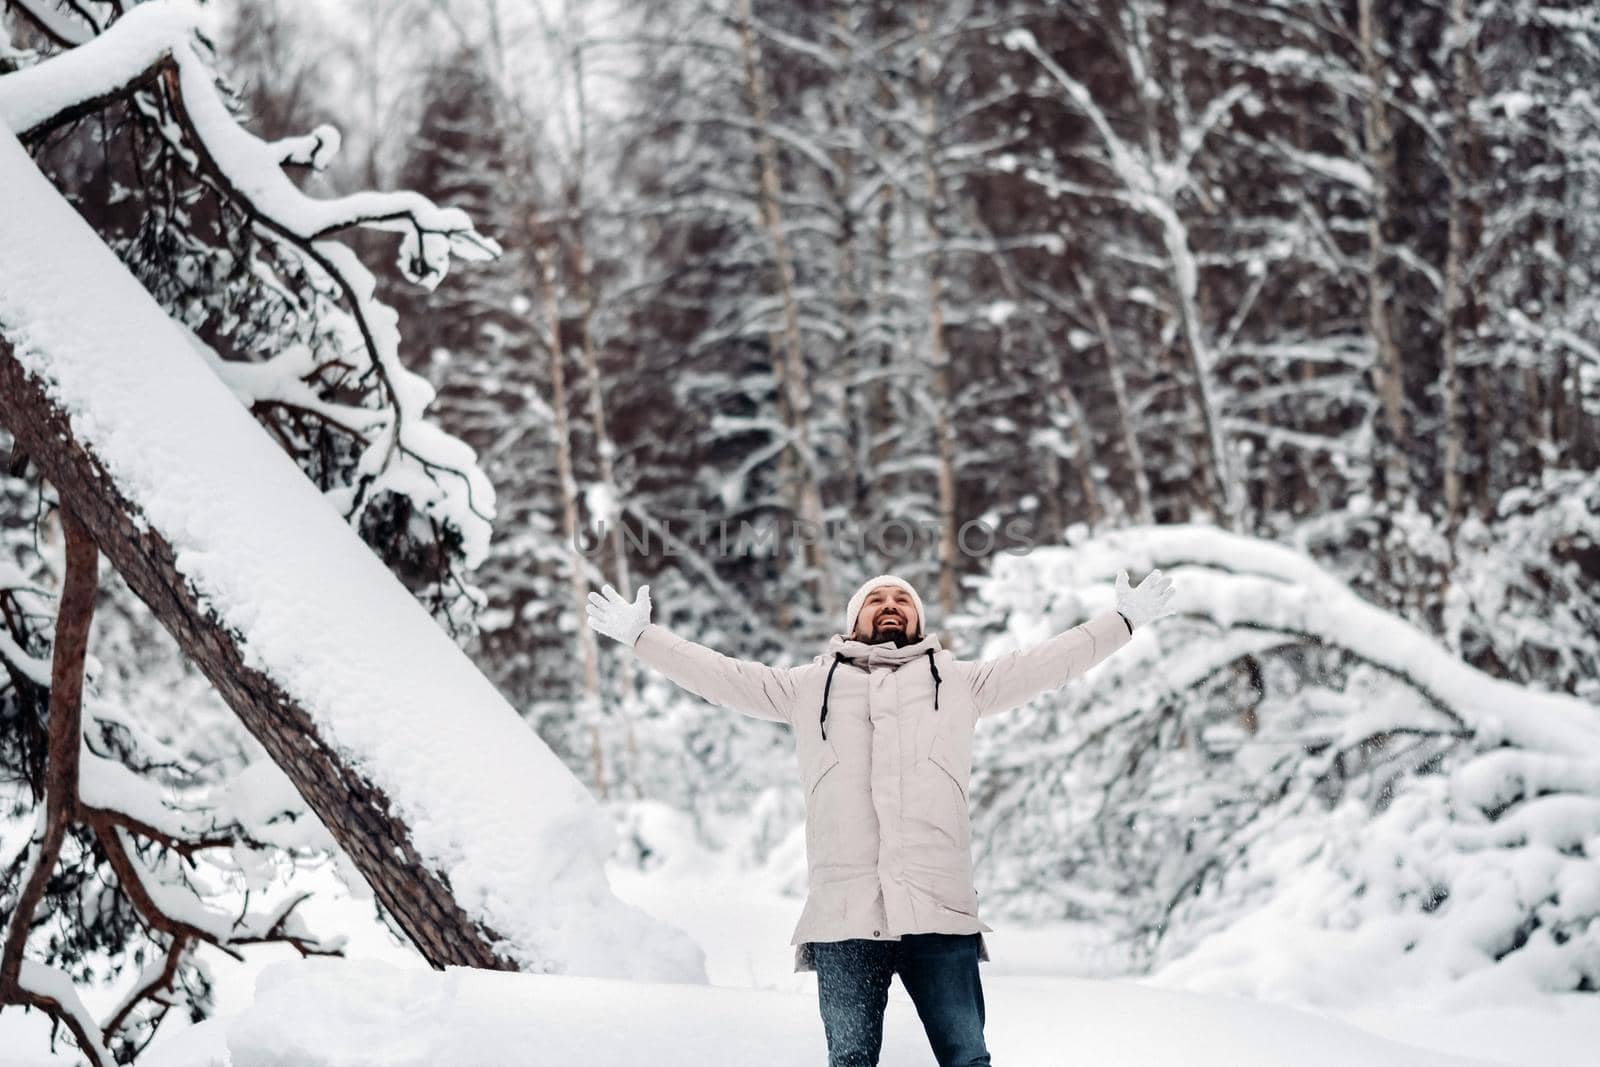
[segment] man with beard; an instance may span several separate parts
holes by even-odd
[[[1116,579],[1116,607],[1026,649],[979,661],[959,660],[923,629],[925,611],[915,588],[895,575],[881,575],[864,582],[848,602],[843,633],[832,635],[823,654],[800,666],[782,669],[728,657],[651,623],[647,585],[631,604],[609,586],[588,596],[591,627],[631,647],[637,656],[682,687],[719,706],[792,726],[805,799],[809,892],[793,937],[797,970],[815,970],[831,1067],[877,1064],[890,979],[898,974],[918,1012],[940,1067],[990,1064],[983,1034],[985,1013],[978,964],[988,956],[973,883],[968,792],[974,727],[979,718],[1010,709],[1085,672],[1130,640],[1134,628],[1171,611],[1172,582],[1155,570],[1135,589],[1123,571]]]

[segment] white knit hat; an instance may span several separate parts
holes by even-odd
[[[871,578],[861,585],[850,599],[847,608],[844,635],[848,638],[854,634],[857,619],[864,601],[869,593],[876,587],[884,585],[893,585],[905,590],[911,597],[915,606],[918,618],[918,629],[926,633],[926,617],[921,599],[916,590],[907,582],[896,576],[885,574]]]

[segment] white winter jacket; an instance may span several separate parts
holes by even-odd
[[[713,703],[756,717],[786,723],[793,727],[806,809],[809,894],[793,936],[797,971],[812,969],[809,943],[850,939],[896,939],[908,933],[980,933],[980,959],[988,959],[973,881],[968,793],[974,728],[977,719],[1010,709],[1085,672],[1130,640],[1129,630],[1117,611],[1107,611],[1032,647],[983,661],[959,661],[932,636],[901,648],[832,636],[825,652],[806,665],[782,669],[729,657],[650,623],[632,646],[638,657],[682,687]]]

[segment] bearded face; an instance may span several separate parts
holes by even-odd
[[[921,629],[921,621],[910,593],[896,586],[882,585],[871,590],[863,602],[856,624],[855,637],[872,644],[891,642],[902,648],[917,639]]]

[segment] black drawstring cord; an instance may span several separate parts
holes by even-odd
[[[835,653],[835,658],[826,677],[819,724],[823,741],[827,739],[826,727],[829,693],[834,672],[841,662],[848,662],[848,658],[842,653]],[[934,650],[930,649],[926,651],[934,684],[934,711],[938,710],[938,695],[941,678],[934,660]]]
[[[834,671],[841,662],[847,662],[847,657],[841,653],[836,653],[834,662],[830,667],[826,680],[819,724],[821,731],[822,739],[826,741],[826,729],[825,725],[828,709],[828,695]]]

